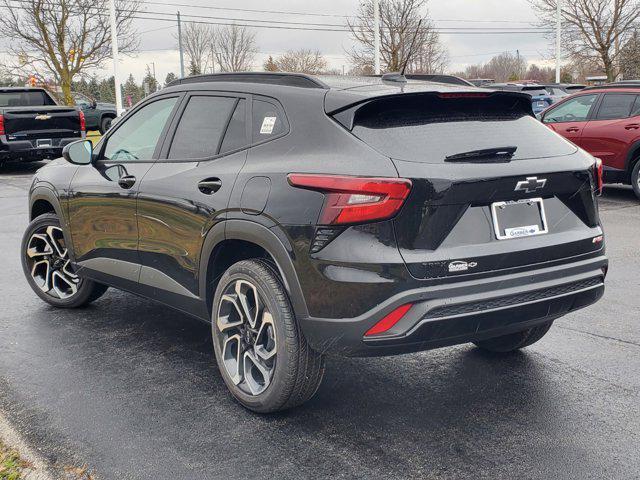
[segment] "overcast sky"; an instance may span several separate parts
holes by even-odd
[[[174,14],[178,8],[186,19],[190,15],[202,15],[211,17],[313,23],[336,24],[344,23],[344,15],[351,16],[356,12],[359,0],[323,0],[314,2],[297,0],[217,0],[211,3],[204,0],[147,0],[145,17],[172,18],[159,13]],[[469,28],[490,27],[494,28],[529,27],[537,20],[527,0],[430,0],[428,6],[429,14],[438,28],[462,27]],[[549,40],[540,32],[533,34],[442,34],[440,38],[449,51],[451,71],[461,70],[467,64],[485,62],[498,52],[518,50],[529,62],[545,64],[544,58],[550,50]],[[347,32],[333,32],[255,28],[259,54],[256,60],[256,68],[260,67],[266,56],[279,54],[288,50],[302,48],[318,49],[326,56],[331,68],[350,69],[345,53],[353,44]],[[136,19],[135,24],[140,35],[140,52],[133,57],[121,59],[121,72],[123,77],[131,73],[139,80],[143,77],[146,66],[154,62],[158,80],[162,82],[169,71],[179,73],[179,57],[174,36],[177,31],[176,25],[165,21]],[[272,14],[184,7],[175,4],[278,11],[285,12],[302,12],[335,16],[288,15],[281,13]],[[96,72],[100,76],[111,75],[111,64],[107,63],[102,71]]]

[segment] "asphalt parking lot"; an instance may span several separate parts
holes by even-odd
[[[37,164],[7,168],[0,173],[0,236],[2,240],[0,286],[0,408],[35,448],[58,465],[87,464],[100,479],[345,478],[627,479],[640,478],[640,222],[640,204],[628,187],[608,187],[600,204],[611,264],[605,297],[599,304],[561,319],[540,343],[505,358],[483,354],[469,345],[392,358],[366,359],[329,358],[325,380],[316,397],[302,408],[284,414],[262,417],[250,413],[231,401],[214,362],[208,327],[179,313],[114,289],[87,309],[72,311],[56,310],[40,301],[27,285],[20,267],[19,244],[27,219],[27,190]]]

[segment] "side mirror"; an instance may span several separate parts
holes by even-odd
[[[62,153],[63,157],[70,163],[78,165],[88,165],[92,163],[93,155],[93,145],[91,141],[87,140],[79,140],[65,146]]]
[[[97,107],[97,101],[94,99],[93,98],[90,105],[91,109],[96,109]]]

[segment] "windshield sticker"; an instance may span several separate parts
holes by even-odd
[[[260,133],[260,134],[265,135],[273,134],[272,133],[274,129],[277,118],[278,117],[264,117],[261,128]]]

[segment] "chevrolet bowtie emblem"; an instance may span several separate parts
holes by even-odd
[[[523,191],[527,193],[532,193],[540,189],[542,189],[546,186],[547,180],[545,179],[539,179],[536,177],[528,177],[523,181],[519,181],[515,187],[515,191]]]
[[[45,114],[39,114],[35,116],[35,120],[40,120],[44,121],[45,120],[49,120],[51,117],[51,115]]]

